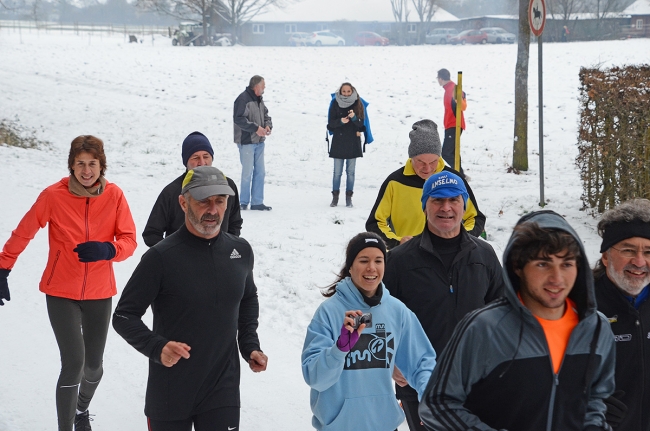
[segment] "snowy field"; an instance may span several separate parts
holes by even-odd
[[[244,212],[243,236],[251,243],[256,255],[255,273],[261,306],[260,340],[270,360],[267,372],[254,375],[245,364],[242,370],[242,430],[310,429],[309,389],[301,376],[300,355],[306,327],[322,298],[318,289],[331,282],[344,260],[344,244],[362,230],[383,179],[407,160],[408,133],[413,122],[427,117],[442,124],[442,90],[434,79],[439,68],[462,72],[468,103],[462,155],[479,207],[486,214],[488,238],[500,257],[516,219],[539,206],[537,98],[537,46],[531,45],[529,171],[519,176],[505,172],[512,158],[516,45],[307,48],[269,47],[232,47],[178,48],[163,38],[128,45],[122,36],[69,35],[4,31],[0,33],[0,119],[15,120],[52,144],[47,150],[30,150],[0,146],[0,245],[4,243],[42,189],[67,175],[66,159],[70,141],[80,134],[93,134],[105,140],[108,163],[107,178],[125,190],[140,235],[159,190],[183,171],[180,150],[183,138],[195,129],[206,134],[215,148],[215,165],[239,183],[240,165],[236,146],[232,142],[232,103],[254,73],[266,77],[265,99],[275,127],[266,147],[266,204],[273,206],[273,212]],[[37,288],[47,255],[47,234],[43,229],[22,254],[8,279],[13,300],[0,309],[0,431],[56,430],[54,392],[60,364],[55,340],[47,316],[44,296]],[[593,262],[599,246],[594,219],[581,210],[581,184],[575,164],[578,111],[578,73],[581,66],[636,64],[649,61],[650,39],[544,45],[546,207],[564,215],[581,236]],[[348,79],[367,101],[375,140],[357,166],[354,208],[330,208],[332,161],[327,157],[324,136],[330,93]],[[143,410],[148,361],[110,329],[104,362],[105,375],[91,406],[96,430],[145,430]],[[120,292],[147,247],[141,241],[133,257],[114,266]]]

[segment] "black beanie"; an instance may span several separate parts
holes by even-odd
[[[383,254],[385,260],[386,256],[386,246],[382,238],[377,234],[370,232],[365,232],[360,234],[359,234],[352,238],[348,246],[348,254],[346,257],[346,267],[350,269],[357,255],[364,249],[370,247],[378,248]]]
[[[602,253],[606,252],[609,248],[623,240],[635,237],[650,239],[650,223],[644,222],[638,219],[636,219],[629,222],[625,221],[615,222],[604,227],[602,231],[602,241],[600,251]]]
[[[212,147],[209,141],[206,136],[199,132],[195,131],[188,135],[183,142],[182,147],[182,155],[183,165],[187,166],[188,161],[191,156],[198,151],[205,151],[209,153],[214,158],[214,152]]]

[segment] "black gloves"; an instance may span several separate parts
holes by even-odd
[[[609,397],[603,400],[607,408],[606,415],[606,421],[612,428],[616,429],[621,423],[625,417],[628,408],[621,400],[625,394],[625,392],[621,390],[617,390]]]
[[[7,278],[11,270],[5,269],[0,269],[0,306],[4,305],[3,299],[10,301],[10,295]]]
[[[90,241],[84,243],[78,244],[76,248],[72,251],[78,253],[79,261],[84,263],[100,261],[101,260],[110,260],[115,256],[116,252],[115,248],[112,243],[108,242]]]

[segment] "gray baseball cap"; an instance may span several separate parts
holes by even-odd
[[[233,189],[229,186],[225,175],[217,168],[210,166],[200,166],[188,171],[184,179],[181,194],[184,194],[189,191],[192,197],[197,200],[202,200],[211,196],[222,195],[226,195],[235,196]]]

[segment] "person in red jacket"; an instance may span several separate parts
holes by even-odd
[[[60,350],[61,370],[56,389],[56,401],[59,431],[85,431],[91,431],[88,407],[103,374],[102,361],[112,307],[112,297],[117,293],[112,262],[123,261],[133,254],[136,247],[136,230],[128,204],[120,188],[105,179],[106,161],[102,140],[86,134],[72,140],[68,161],[70,176],[62,179],[44,190],[13,232],[0,253],[0,305],[4,305],[3,299],[10,300],[7,278],[18,257],[39,230],[48,224],[49,248],[48,261],[39,285],[40,290],[45,293],[49,318]]]
[[[443,100],[444,108],[444,139],[442,149],[442,158],[449,163],[452,168],[460,172],[463,178],[468,180],[462,167],[462,160],[458,169],[455,165],[456,116],[456,101],[454,95],[456,84],[450,78],[450,72],[446,69],[440,69],[437,73],[437,78],[439,85],[443,87],[444,91],[444,96]],[[463,93],[461,111],[461,132],[466,129],[464,115],[462,111],[465,111],[467,104],[464,91]]]

